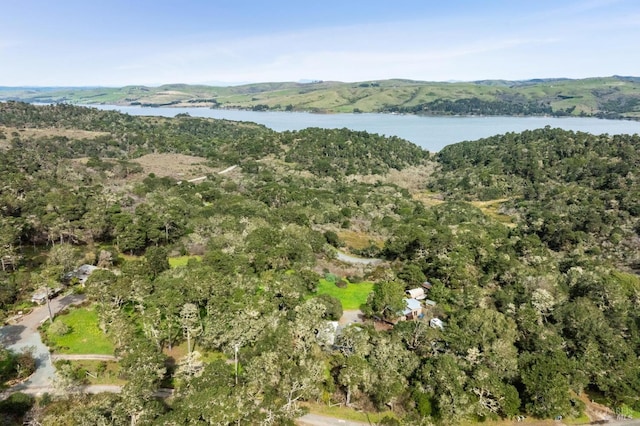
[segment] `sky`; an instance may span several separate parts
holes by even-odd
[[[155,85],[172,83],[207,84],[325,80],[352,82],[398,78],[428,81],[471,81],[487,79],[580,78],[619,75],[640,76],[640,1],[630,0],[306,0],[0,0],[0,86],[100,86]]]

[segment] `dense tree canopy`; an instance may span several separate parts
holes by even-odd
[[[341,129],[276,133],[258,125],[182,117],[173,119],[136,117],[66,105],[44,106],[0,103],[0,122],[9,138],[0,168],[0,255],[16,264],[0,273],[0,309],[5,317],[43,281],[87,261],[107,269],[94,272],[82,290],[99,315],[99,328],[113,340],[126,383],[120,395],[80,398],[65,420],[63,402],[43,414],[43,424],[285,424],[301,413],[300,401],[340,403],[363,410],[390,409],[406,425],[424,422],[456,423],[465,419],[509,418],[523,413],[543,418],[580,415],[580,394],[586,390],[613,405],[640,408],[640,280],[636,274],[639,234],[638,135],[596,136],[548,128],[453,145],[442,150],[426,168],[430,155],[405,141]],[[136,159],[149,151],[199,155],[212,166],[240,165],[233,174],[210,174],[201,183],[144,173]],[[344,313],[339,298],[316,293],[321,276],[333,278],[346,269],[352,284],[371,280],[373,289],[363,310],[368,322],[334,329],[330,322]],[[428,298],[437,304],[425,311],[424,319],[391,325],[405,306],[405,291],[429,280]],[[367,251],[382,256],[383,264],[349,269],[333,258],[335,247],[355,250],[354,235],[369,239]],[[435,171],[416,184],[389,178],[409,166]],[[16,356],[2,350],[0,362],[3,377],[15,376]],[[160,386],[173,386],[176,397],[168,404],[155,397]],[[182,343],[188,353],[172,365],[165,354]],[[168,258],[191,254],[190,259],[169,267]],[[54,136],[61,129],[77,131],[79,136]],[[428,326],[432,316],[443,320],[443,328]]]

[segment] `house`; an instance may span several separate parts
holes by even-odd
[[[421,285],[425,290],[426,291],[430,290],[432,288],[432,284],[430,282],[426,281],[424,281]]]
[[[63,277],[64,281],[70,281],[76,278],[80,284],[84,287],[85,284],[88,278],[95,270],[100,268],[93,265],[83,264],[75,270],[67,273]]]
[[[416,319],[422,316],[422,306],[419,300],[411,298],[405,298],[404,300],[406,307],[402,312],[402,316],[406,317],[406,319]]]
[[[407,290],[406,293],[408,296],[410,298],[418,300],[422,300],[426,299],[426,293],[424,289],[425,288],[412,288],[414,289]]]
[[[437,329],[443,330],[444,326],[444,324],[442,320],[436,317],[434,318],[432,318],[429,323],[430,327],[435,328],[439,328]]]

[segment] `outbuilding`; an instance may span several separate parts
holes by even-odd
[[[426,294],[424,289],[422,288],[412,288],[414,289],[406,290],[407,297],[418,300],[422,300],[426,299]]]

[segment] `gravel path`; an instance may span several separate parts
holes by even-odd
[[[58,360],[69,360],[71,361],[84,360],[113,361],[117,361],[120,359],[114,355],[92,354],[55,354],[51,356],[54,362]]]
[[[356,257],[343,253],[339,251],[336,251],[336,259],[346,263],[354,264],[369,265],[374,265],[382,263],[383,261],[382,259],[372,258],[362,258]]]
[[[300,426],[368,426],[372,423],[366,423],[349,420],[338,419],[332,417],[324,416],[313,414],[306,414],[296,420],[296,424]]]

